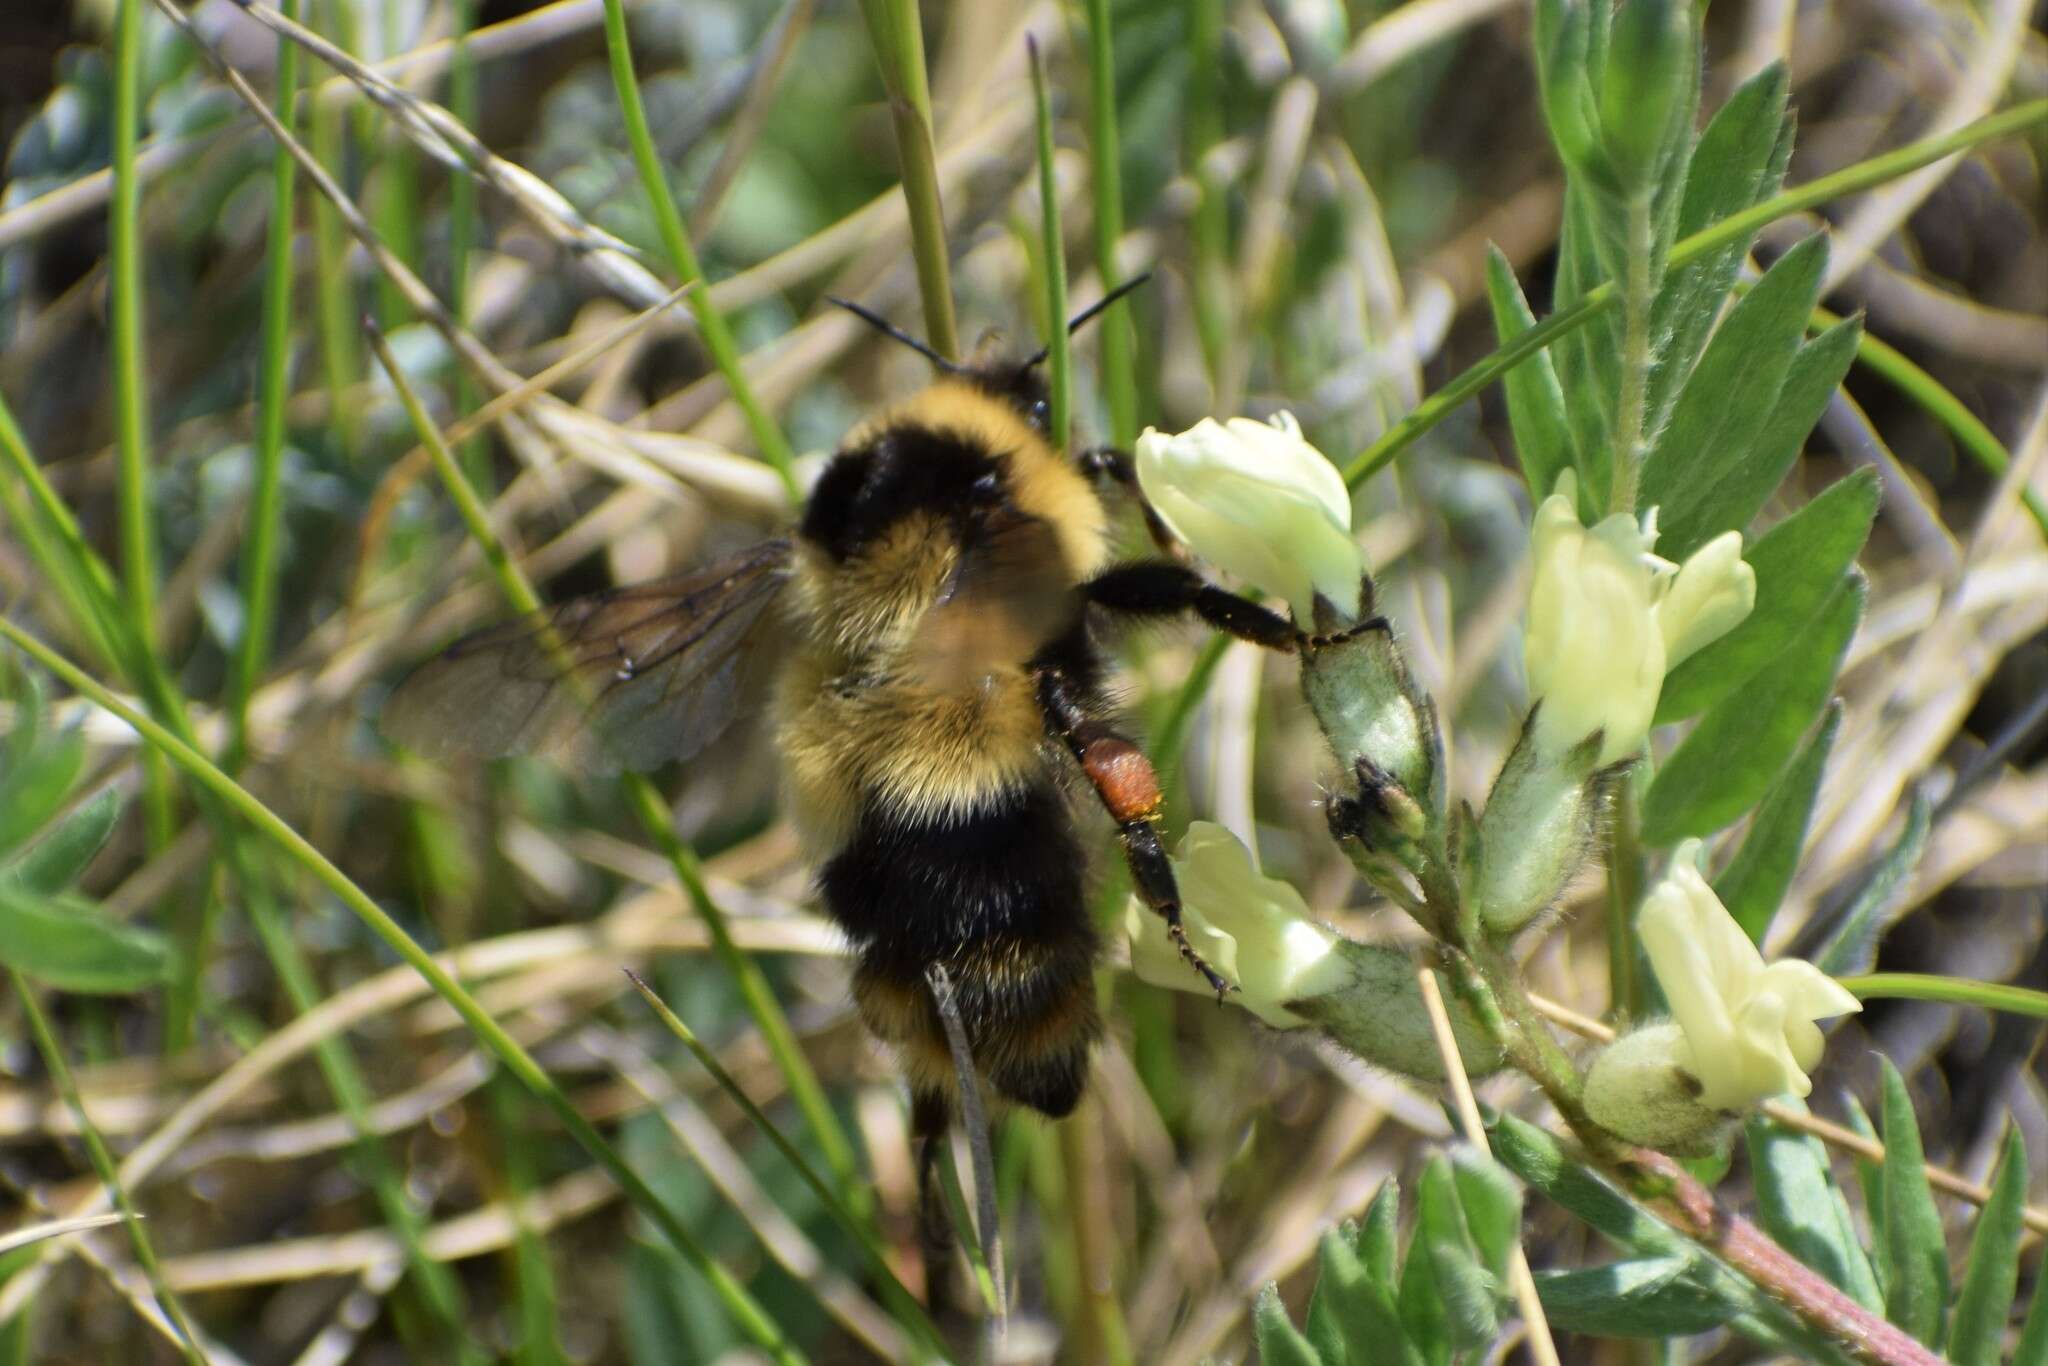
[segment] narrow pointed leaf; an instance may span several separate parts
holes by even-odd
[[[108,919],[94,905],[76,897],[43,897],[30,892],[10,880],[0,879],[0,963],[60,990],[93,994],[123,994],[142,990],[164,981],[171,962],[167,945],[158,935]]]
[[[1261,1360],[1268,1366],[1324,1366],[1315,1349],[1290,1321],[1275,1284],[1269,1282],[1257,1298],[1254,1315],[1254,1334]]]
[[[1791,149],[1786,111],[1787,80],[1783,63],[1774,63],[1738,88],[1708,123],[1691,153],[1677,225],[1680,236],[1688,235],[1776,193]],[[1659,361],[1652,371],[1648,399],[1652,430],[1660,425],[1673,397],[1689,375],[1748,248],[1746,239],[1669,273],[1657,300],[1653,317],[1659,343]]]
[[[1553,1328],[1607,1337],[1658,1338],[1688,1336],[1713,1330],[1740,1314],[1741,1306],[1725,1302],[1686,1276],[1694,1259],[1670,1256],[1625,1261],[1580,1271],[1538,1273],[1535,1278],[1538,1292]]]
[[[1873,1312],[1883,1312],[1883,1298],[1859,1240],[1848,1208],[1830,1177],[1826,1151],[1817,1139],[1758,1116],[1750,1118],[1745,1131],[1761,1223],[1776,1241]]]
[[[1816,233],[1782,256],[1726,316],[1673,404],[1670,418],[1644,461],[1639,504],[1661,508],[1659,554],[1679,561],[1731,524],[1725,521],[1723,486],[1741,487],[1755,458],[1757,438],[1771,412],[1805,332],[1827,261],[1827,239]]]
[[[1342,1361],[1355,1366],[1421,1366],[1422,1358],[1403,1333],[1391,1283],[1375,1280],[1349,1241],[1336,1232],[1326,1233],[1319,1248],[1320,1276],[1309,1317],[1311,1336],[1316,1335],[1318,1315],[1322,1316],[1328,1330],[1345,1345],[1342,1356],[1323,1350],[1325,1362]]]
[[[1767,668],[1709,711],[1663,763],[1643,800],[1642,837],[1650,845],[1667,846],[1690,836],[1704,836],[1729,825],[1765,796],[1799,746],[1802,737],[1829,699],[1842,660],[1862,616],[1865,590],[1861,575],[1853,575],[1844,582],[1809,632]]]
[[[1699,714],[1749,681],[1806,634],[1840,585],[1866,541],[1881,495],[1875,471],[1860,471],[1829,486],[1799,510],[1747,546],[1743,554],[1756,576],[1756,601],[1752,613],[1728,633],[1680,663],[1665,681],[1656,712],[1657,725]]]
[[[1849,318],[1800,346],[1793,356],[1781,389],[1741,457],[1715,486],[1684,495],[1687,504],[1671,546],[1700,543],[1727,529],[1746,529],[1795,464],[1805,444],[1838,389],[1858,349],[1862,334],[1861,318]]]
[[[1487,1154],[1468,1146],[1461,1146],[1452,1153],[1453,1177],[1471,1236],[1489,1273],[1504,1282],[1513,1250],[1520,1244],[1522,1205],[1521,1190],[1509,1172]]]
[[[1766,794],[1734,859],[1713,883],[1717,896],[1754,943],[1761,944],[1796,869],[1825,764],[1842,719],[1843,709],[1839,700],[1830,703],[1818,728]]]
[[[1532,501],[1539,501],[1552,491],[1561,472],[1575,466],[1569,415],[1553,360],[1546,349],[1506,374],[1503,386],[1516,447]],[[1489,248],[1486,267],[1488,293],[1498,340],[1504,345],[1536,322],[1509,264],[1497,248]]]
[[[1869,872],[1841,918],[1840,926],[1812,960],[1829,976],[1844,977],[1866,973],[1875,962],[1878,941],[1891,922],[1891,912],[1899,891],[1907,884],[1924,851],[1931,825],[1931,807],[1925,795],[1916,791],[1909,806],[1906,821],[1898,839]]]
[[[1886,1317],[1929,1347],[1939,1345],[1949,1277],[1944,1231],[1924,1169],[1924,1154],[1916,1117],[1903,1079],[1888,1058],[1878,1054],[1883,1074],[1882,1124],[1885,1153],[1881,1177],[1884,1230],[1880,1256],[1886,1268]]]
[[[34,844],[12,864],[0,870],[0,879],[10,879],[24,890],[44,896],[52,895],[70,886],[104,845],[120,815],[121,800],[117,791],[108,787],[66,818],[62,824]]]
[[[1991,1196],[1977,1216],[1947,1349],[1948,1357],[1958,1366],[1997,1366],[2005,1328],[2017,1289],[2027,1178],[2026,1150],[2018,1128],[2010,1129],[1992,1185]]]
[[[2025,1318],[2012,1361],[2012,1366],[2048,1366],[2048,1295],[2037,1286]]]
[[[1383,1180],[1358,1228],[1354,1244],[1365,1272],[1372,1281],[1393,1291],[1398,1285],[1398,1245],[1399,1184],[1393,1177]]]

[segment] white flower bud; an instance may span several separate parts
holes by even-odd
[[[1341,474],[1323,454],[1304,440],[1293,416],[1282,411],[1270,425],[1239,417],[1220,424],[1210,418],[1175,436],[1148,428],[1135,443],[1136,472],[1143,494],[1171,531],[1203,558],[1260,589],[1287,598],[1299,623],[1311,622],[1314,595],[1319,592],[1353,617],[1359,610],[1363,559],[1351,533],[1351,502]]]
[[[1667,669],[1746,618],[1754,603],[1754,573],[1740,557],[1740,533],[1719,536],[1678,567],[1650,553],[1656,538],[1654,509],[1639,524],[1624,513],[1610,516],[1589,530],[1577,518],[1575,476],[1567,470],[1536,513],[1532,533],[1532,574],[1525,641],[1525,667],[1532,698],[1543,703],[1535,717],[1537,744],[1553,756],[1572,750],[1597,731],[1603,735],[1596,766],[1604,767],[1635,754],[1644,746]]]
[[[1288,1003],[1330,992],[1350,981],[1352,973],[1339,949],[1341,938],[1311,920],[1302,895],[1287,882],[1262,875],[1252,864],[1250,853],[1229,830],[1212,822],[1192,822],[1172,863],[1181,894],[1183,926],[1195,951],[1240,989],[1227,998],[1275,1027],[1292,1028],[1308,1023],[1286,1007]],[[1206,984],[1188,968],[1157,914],[1133,897],[1125,917],[1133,971],[1144,981],[1175,989],[1206,993]]]
[[[1688,1057],[1680,1064],[1701,1083],[1700,1102],[1720,1111],[1740,1110],[1764,1098],[1788,1092],[1804,1098],[1812,1089],[1807,1072],[1819,1063],[1825,1042],[1815,1020],[1861,1010],[1858,999],[1810,963],[1788,958],[1766,965],[1758,949],[1721,903],[1695,865],[1700,841],[1688,840],[1677,848],[1670,871],[1651,891],[1638,918],[1636,931],[1683,1036]]]

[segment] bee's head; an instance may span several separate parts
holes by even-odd
[[[1010,358],[956,362],[938,353],[930,345],[900,329],[866,307],[844,299],[828,296],[829,301],[851,312],[876,329],[924,355],[942,373],[968,384],[1013,407],[1036,431],[1047,431],[1050,416],[1049,383],[1043,370],[1050,351],[1045,348],[1021,360]],[[1115,302],[1150,280],[1149,271],[1117,286],[1066,324],[1069,335],[1099,316]]]

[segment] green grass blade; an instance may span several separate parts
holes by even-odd
[[[702,341],[740,410],[760,454],[776,470],[792,500],[797,497],[792,447],[754,393],[728,323],[709,297],[709,286],[688,237],[648,124],[635,73],[622,0],[605,0],[605,30],[610,67],[632,156],[674,270],[688,290],[687,298]]]
[[[1105,295],[1123,282],[1116,252],[1125,227],[1114,50],[1109,0],[1087,0],[1092,127],[1089,145],[1097,264]],[[1109,419],[1109,441],[1120,450],[1130,450],[1138,434],[1138,399],[1128,302],[1116,304],[1095,324],[1099,339],[1101,381]]]
[[[247,709],[257,681],[270,656],[277,604],[277,544],[282,505],[283,465],[293,312],[295,162],[281,144],[272,151],[271,198],[262,293],[262,333],[257,400],[257,431],[254,486],[248,511],[242,561],[243,627],[231,667],[227,707],[230,733],[225,764],[231,772],[238,768],[247,748]],[[297,43],[279,39],[275,99],[277,116],[288,130],[293,127],[301,59]],[[280,11],[288,20],[297,18],[298,0],[282,0]]]
[[[1906,973],[1882,973],[1841,977],[1839,983],[1862,999],[1903,998],[1967,1005],[2048,1020],[2048,993],[2015,985],[1942,976]]]
[[[167,1285],[153,1244],[118,1175],[117,1166],[102,1136],[89,1117],[66,1058],[35,990],[19,973],[9,969],[7,977],[29,1023],[32,1036],[53,1083],[71,1113],[95,1171],[120,1214],[132,1248],[159,1306],[184,1338],[180,1345],[186,1360],[196,1366],[209,1366],[209,1360],[182,1303]],[[11,625],[0,621],[0,626],[12,630]]]
[[[943,357],[958,358],[960,351],[950,280],[950,259],[938,175],[921,19],[917,0],[861,0],[861,6],[889,103],[929,345]]]
[[[1054,164],[1054,147],[1050,101],[1041,53],[1034,38],[1028,40],[1036,116],[1038,168],[1047,325],[1045,340],[1050,391],[1048,438],[1055,450],[1066,450],[1071,426],[1071,355],[1065,322],[1067,315],[1067,284],[1065,250]]]
[[[235,813],[342,902],[388,948],[417,971],[507,1069],[548,1105],[576,1142],[601,1164],[663,1236],[707,1281],[740,1330],[779,1362],[798,1363],[805,1359],[756,1300],[708,1251],[520,1044],[397,921],[300,833],[194,748],[119,698],[12,622],[0,618],[0,633],[75,691],[134,728],[145,741]]]

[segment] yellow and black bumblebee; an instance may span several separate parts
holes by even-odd
[[[861,307],[845,306],[930,358],[939,372],[930,387],[855,427],[823,470],[792,533],[690,574],[566,603],[540,623],[513,623],[465,640],[406,679],[386,708],[386,732],[431,755],[551,754],[588,768],[649,768],[697,753],[750,701],[770,705],[790,815],[817,867],[821,902],[855,949],[853,995],[866,1026],[899,1054],[913,1094],[913,1132],[923,1140],[944,1134],[956,1099],[953,1061],[926,974],[936,963],[949,975],[977,1070],[1001,1097],[1058,1118],[1077,1105],[1100,1028],[1092,976],[1099,943],[1084,900],[1084,856],[1066,793],[1076,770],[1116,822],[1138,894],[1164,918],[1190,964],[1220,993],[1229,985],[1186,945],[1174,877],[1158,836],[1159,786],[1149,761],[1111,722],[1102,635],[1112,619],[1191,614],[1231,634],[1281,651],[1297,648],[1293,624],[1165,557],[1113,564],[1101,479],[1137,494],[1128,456],[1096,449],[1074,459],[1048,443],[1044,355],[953,364]],[[749,667],[754,645],[775,637],[786,643],[769,687]],[[1072,321],[1076,328],[1118,297],[1120,290]]]

